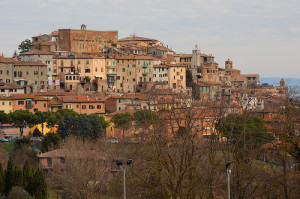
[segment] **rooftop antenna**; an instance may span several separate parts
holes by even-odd
[[[134,31],[134,32],[130,34],[130,37],[135,37],[137,33]]]

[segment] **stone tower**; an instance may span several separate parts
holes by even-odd
[[[282,78],[280,82],[280,87],[285,87],[285,82],[283,78]]]
[[[86,30],[86,25],[84,24],[81,25],[81,30]]]
[[[225,69],[232,69],[233,67],[233,63],[229,58],[226,62],[225,60]]]
[[[196,75],[197,73],[197,69],[200,65],[200,62],[201,54],[200,50],[199,50],[197,45],[196,44],[194,50],[192,50],[192,71],[193,79],[195,80],[197,79]]]

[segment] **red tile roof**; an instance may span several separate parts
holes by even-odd
[[[14,62],[14,65],[19,66],[47,66],[47,65],[41,62],[33,61],[18,61]]]

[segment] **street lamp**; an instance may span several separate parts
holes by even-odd
[[[126,165],[124,165],[123,167],[122,164],[123,166],[123,161],[121,160],[116,160],[116,162],[117,166],[122,166],[122,170],[123,170],[123,177],[124,193],[124,199],[126,199],[126,183],[125,179],[126,175],[125,176],[126,172],[126,166],[127,165],[128,166],[130,166],[131,165],[133,161],[132,159],[129,159],[126,161]]]
[[[230,176],[231,170],[229,168],[232,162],[230,161],[228,161],[225,165],[227,172],[227,178],[228,192],[228,199],[230,199]]]

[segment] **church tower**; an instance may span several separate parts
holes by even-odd
[[[194,50],[192,50],[192,73],[194,81],[196,78],[197,80],[196,76],[197,72],[197,68],[200,66],[200,62],[201,54],[200,50],[199,50],[197,45],[196,44]]]
[[[280,82],[280,87],[285,87],[285,82],[283,78],[282,78]]]
[[[232,69],[233,67],[233,63],[229,58],[226,62],[225,60],[225,69]]]

